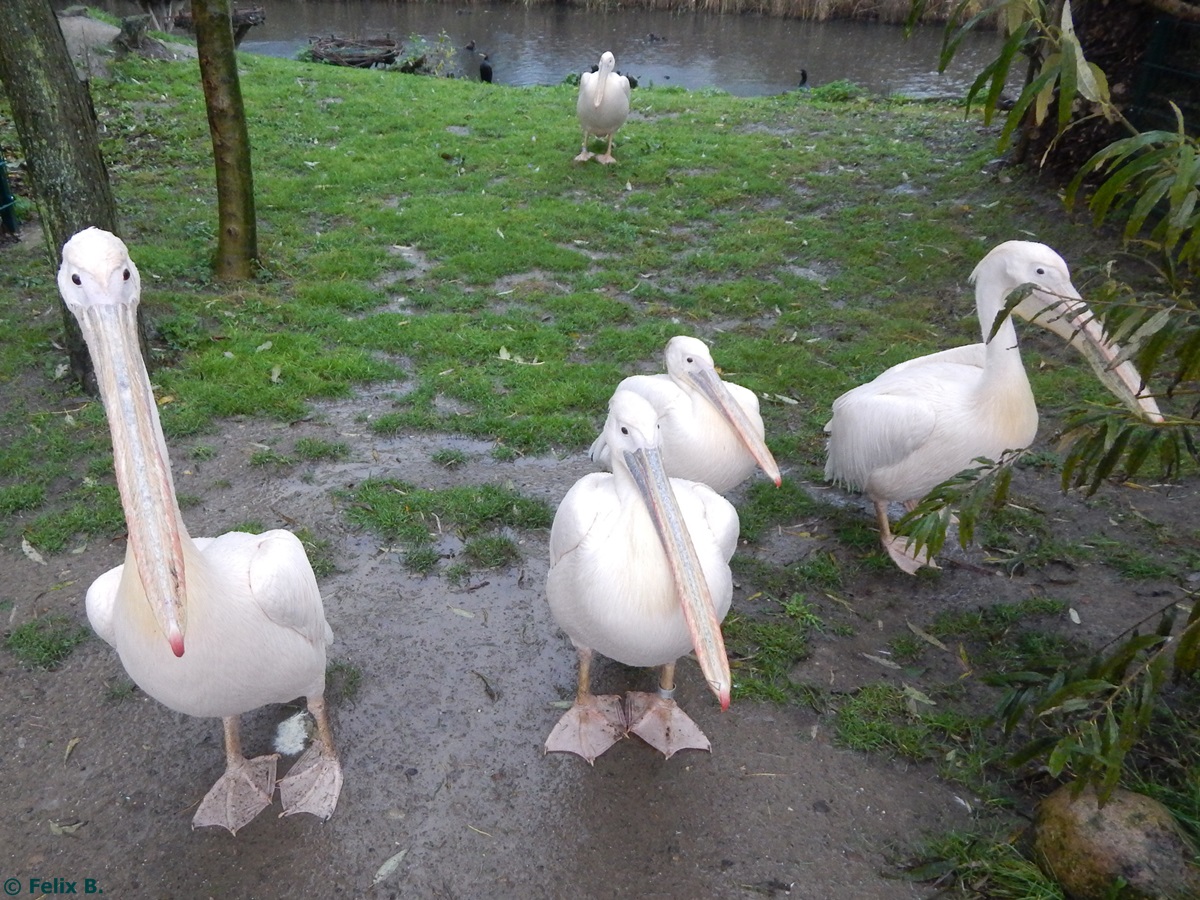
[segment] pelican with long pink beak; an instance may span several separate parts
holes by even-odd
[[[635,391],[654,406],[659,418],[660,446],[664,468],[668,476],[701,482],[723,494],[737,486],[759,468],[777,487],[781,482],[780,469],[765,442],[765,432],[757,397],[752,390],[720,378],[706,343],[692,336],[673,336],[665,349],[666,374],[628,376],[618,384],[617,391]],[[592,460],[609,467],[610,454],[605,434],[601,434],[589,449]]]
[[[335,753],[323,696],[327,646],[332,640],[315,576],[300,540],[284,529],[255,534],[230,532],[213,539],[191,539],[182,521],[154,395],[140,352],[136,322],[141,280],[122,240],[107,232],[89,227],[66,242],[57,282],[65,302],[78,320],[92,358],[111,433],[115,472],[129,533],[125,563],[99,576],[87,591],[86,608],[93,629],[116,650],[132,681],[168,708],[190,715],[220,717],[225,725],[226,771],[201,801],[192,826],[220,825],[235,834],[271,803],[276,785],[276,754],[247,759],[240,748],[239,715],[261,706],[305,697],[319,734],[279,785],[284,814],[307,812],[326,820],[333,813],[342,785],[342,769]]]
[[[901,501],[911,510],[935,486],[972,466],[978,457],[998,461],[1006,451],[1025,449],[1035,440],[1039,413],[1019,352],[1015,326],[1010,315],[994,326],[1011,293],[1026,285],[1032,289],[1013,310],[1017,315],[1051,330],[1084,354],[1108,389],[1147,421],[1160,422],[1163,418],[1134,365],[1119,361],[1121,348],[1110,342],[1071,281],[1067,263],[1046,244],[1010,240],[993,248],[973,270],[977,313],[984,342],[954,348],[903,362],[839,397],[833,404],[833,416],[824,429],[829,433],[825,478],[865,492],[874,505],[883,546],[898,567],[909,573],[934,564],[925,551],[917,552],[906,538],[892,535],[888,518],[888,502]]]
[[[731,504],[706,485],[666,476],[658,440],[658,414],[646,400],[633,392],[619,391],[611,398],[605,433],[613,464],[613,473],[593,473],[577,481],[559,505],[551,531],[547,595],[553,616],[577,649],[579,661],[577,699],[546,740],[546,751],[575,752],[590,762],[631,731],[669,757],[680,749],[711,749],[707,737],[673,700],[677,659],[693,649],[710,689],[724,710],[730,702],[731,676],[720,628],[732,599],[732,577],[728,562],[735,549],[739,532],[738,516]],[[590,669],[594,652],[631,666],[661,668],[657,694],[630,693],[624,705],[619,697],[591,694]]]

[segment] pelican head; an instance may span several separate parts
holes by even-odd
[[[713,600],[689,532],[662,464],[659,442],[656,410],[646,399],[631,391],[618,390],[610,401],[605,435],[612,452],[615,473],[623,467],[632,478],[662,543],[701,669],[724,710],[730,702],[731,675]]]
[[[72,237],[63,247],[58,284],[63,299],[79,322],[93,362],[112,437],[115,470],[138,575],[159,627],[176,656],[183,656],[186,624],[186,589],[182,543],[184,539],[169,462],[154,398],[139,349],[136,312],[140,297],[140,276],[123,242],[113,234],[90,227]]]
[[[1028,284],[1034,288],[1012,309],[1015,315],[1049,330],[1067,342],[1082,354],[1108,389],[1130,409],[1149,422],[1162,422],[1163,418],[1155,400],[1145,393],[1142,376],[1130,361],[1120,361],[1121,347],[1111,342],[1072,282],[1067,264],[1058,253],[1044,244],[1026,241],[1007,241],[997,246],[982,259],[970,277],[973,282],[997,278],[1012,291]],[[1006,298],[1000,296],[999,301],[1002,306]],[[983,334],[985,342],[990,334]]]
[[[763,471],[778,486],[782,483],[780,470],[763,437],[758,432],[719,376],[707,345],[699,339],[688,336],[676,336],[669,341],[665,354],[666,369],[671,378],[683,388],[694,387],[708,400],[729,424]]]
[[[615,68],[615,57],[611,51],[605,51],[600,58],[597,80],[597,88],[593,102],[594,107],[598,109],[604,101],[605,92],[610,74],[614,72]]]

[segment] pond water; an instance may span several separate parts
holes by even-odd
[[[807,22],[754,15],[677,14],[653,10],[594,11],[555,4],[529,5],[514,3],[461,5],[380,0],[261,0],[267,22],[251,29],[240,47],[245,51],[291,58],[315,37],[421,36],[431,41],[444,32],[457,49],[475,41],[476,54],[460,49],[458,64],[467,77],[478,77],[478,52],[488,53],[496,83],[512,85],[554,84],[596,62],[604,49],[615,53],[619,70],[647,85],[676,85],[691,89],[714,87],[742,96],[779,93],[797,87],[804,69],[811,87],[846,78],[876,93],[926,97],[963,96],[980,68],[995,54],[998,37],[987,31],[963,42],[951,68],[939,76],[937,63],[943,28],[926,26],[906,40],[900,27],[867,22]],[[122,15],[140,11],[135,4],[121,0],[96,4]]]

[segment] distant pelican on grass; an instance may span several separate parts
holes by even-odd
[[[580,87],[577,103],[577,113],[583,132],[582,152],[573,159],[580,162],[594,158],[602,164],[614,163],[616,159],[612,155],[613,136],[626,120],[630,109],[631,86],[628,77],[615,73],[615,58],[611,52],[605,50],[600,59],[598,71],[583,73],[580,79]],[[597,156],[588,150],[589,135],[608,140],[605,152]]]

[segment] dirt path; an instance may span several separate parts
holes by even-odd
[[[372,476],[398,477],[430,487],[483,482],[504,483],[554,504],[591,465],[584,456],[494,463],[483,443],[431,436],[379,438],[356,419],[377,402],[368,397],[330,407],[296,426],[237,421],[200,441],[218,451],[208,462],[191,464],[184,446],[175,451],[178,489],[203,500],[184,512],[194,533],[204,535],[242,521],[307,528],[331,541],[340,572],[322,580],[328,617],[338,637],[331,656],[362,671],[362,686],[352,700],[334,698],[334,721],[346,768],[345,790],[334,818],[324,826],[307,817],[280,820],[267,811],[237,836],[190,828],[191,811],[223,767],[219,723],[176,715],[139,693],[114,700],[109,689],[127,682],[114,652],[91,638],[56,672],[26,671],[0,652],[0,712],[5,729],[0,778],[0,877],[95,878],[107,894],[165,897],[392,896],[793,897],[877,900],[928,896],[928,889],[888,877],[891,862],[927,834],[970,825],[972,798],[938,779],[931,770],[839,749],[814,712],[741,701],[721,715],[690,660],[681,665],[680,701],[712,739],[713,754],[690,752],[666,761],[635,739],[619,744],[590,767],[574,756],[542,756],[541,745],[574,687],[574,652],[551,618],[543,597],[547,534],[521,535],[524,562],[508,571],[485,573],[457,590],[440,578],[411,578],[397,553],[349,527],[331,493]],[[1036,578],[1010,580],[952,568],[933,583],[894,573],[858,581],[845,592],[860,621],[854,636],[819,644],[796,676],[841,690],[890,676],[859,654],[878,650],[906,617],[925,622],[938,609],[1015,599],[1045,588]],[[60,555],[41,567],[7,546],[0,560],[18,621],[52,609],[83,623],[82,594],[94,575],[122,560],[123,542]],[[351,444],[352,457],[274,477],[247,462],[258,444],[289,448],[304,435]],[[1100,604],[1117,620],[1136,617],[1148,600],[1131,592],[1100,597],[1080,572],[1074,585],[1060,585],[1091,623]],[[267,751],[273,729],[292,710],[277,706],[246,716],[246,744],[253,752]],[[597,672],[598,691],[646,685],[651,675],[604,662]],[[450,472],[429,460],[440,446],[464,450],[469,464]],[[764,554],[804,553],[803,540],[778,536],[757,551]],[[1113,516],[1066,499],[1074,515]],[[458,541],[446,535],[439,547],[453,554]],[[740,586],[733,602],[743,604],[751,586]],[[79,822],[78,831],[60,835],[54,828]]]

